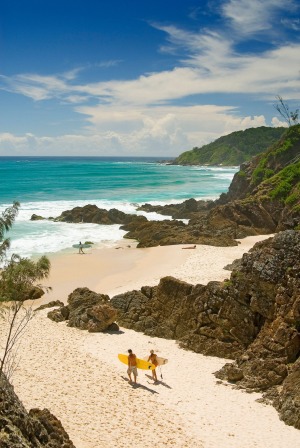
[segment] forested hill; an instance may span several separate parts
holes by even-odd
[[[213,142],[201,147],[194,147],[192,150],[184,152],[175,159],[172,164],[179,165],[212,165],[237,166],[250,159],[255,155],[263,152],[280,139],[286,128],[280,127],[275,128],[271,127],[260,127],[256,128],[250,128],[244,131],[237,131],[225,136],[223,136]]]

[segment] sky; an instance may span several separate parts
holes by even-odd
[[[0,156],[152,156],[173,157],[195,147],[199,147],[231,132],[259,126],[284,126],[284,121],[274,108],[280,95],[292,111],[299,107],[300,87],[300,0],[57,0],[0,0]]]

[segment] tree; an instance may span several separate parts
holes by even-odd
[[[299,108],[294,111],[290,111],[287,103],[285,103],[282,97],[278,95],[276,98],[278,101],[274,106],[275,108],[284,119],[287,123],[289,127],[294,125],[298,123],[299,117]]]
[[[0,218],[0,261],[2,261],[10,244],[9,239],[4,239],[5,233],[11,228],[16,217],[19,209],[20,204],[18,202],[14,202],[13,206],[8,208],[3,212],[1,217]]]
[[[50,269],[50,262],[47,257],[43,256],[35,262],[17,255],[13,254],[10,259],[6,259],[0,273],[0,315],[8,327],[8,331],[2,354],[0,358],[0,377],[3,371],[9,379],[16,366],[16,362],[17,344],[24,330],[34,314],[32,306],[24,307],[25,300],[40,298],[46,288],[37,282],[48,277]],[[14,202],[13,206],[5,210],[0,218],[0,258],[2,262],[6,256],[6,252],[10,245],[9,239],[4,239],[5,234],[12,226],[19,209],[19,204]]]

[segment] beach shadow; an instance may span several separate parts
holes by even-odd
[[[142,389],[147,391],[153,394],[158,394],[160,393],[156,391],[152,389],[151,389],[146,386],[139,383],[130,383],[128,378],[121,376],[124,380],[128,382],[129,386],[130,384],[133,389]]]
[[[124,331],[120,330],[114,331],[105,330],[104,332],[103,330],[103,333],[113,335],[117,335],[124,334]]]
[[[170,389],[171,389],[173,388],[166,383],[160,380],[157,381],[153,384],[158,385],[162,385],[167,388]],[[149,379],[153,380],[152,376],[147,374],[146,375]]]

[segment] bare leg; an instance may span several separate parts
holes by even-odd
[[[152,372],[152,376],[155,382],[156,381],[157,381],[156,369],[153,369]]]

